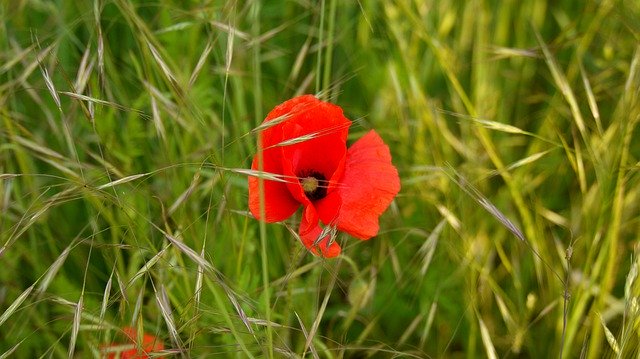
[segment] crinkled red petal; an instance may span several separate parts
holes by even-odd
[[[269,125],[269,121],[277,121],[278,123],[262,131],[262,144],[265,149],[275,146],[292,139],[297,136],[287,132],[297,126],[302,126],[301,134],[308,134],[315,133],[322,136],[328,136],[340,138],[345,143],[351,121],[345,117],[341,108],[333,104],[321,101],[312,95],[303,95],[288,100],[277,106],[268,114],[262,125]]]
[[[332,136],[341,138],[345,143],[348,133],[348,129],[351,123],[344,115],[340,107],[330,103],[324,102],[311,95],[304,95],[286,101],[272,110],[265,119],[265,123],[276,119],[283,120],[281,129],[285,135],[283,140],[292,139],[286,135],[288,130],[286,126],[295,125],[302,126],[304,134],[316,133],[323,136]],[[270,138],[265,138],[266,141],[270,141]],[[281,125],[277,125],[273,128],[280,126]]]
[[[325,235],[325,237],[320,240],[317,239],[321,236],[322,229],[319,225],[319,218],[314,207],[312,206],[308,206],[304,209],[301,223],[299,229],[299,233],[301,240],[307,249],[309,249],[313,254],[322,256],[328,258],[336,257],[340,254],[341,248],[337,242],[335,241],[330,242],[331,239],[329,235]]]
[[[389,149],[377,133],[372,130],[352,145],[348,150],[344,173],[343,177],[337,192],[334,196],[339,195],[342,201],[338,217],[336,222],[338,229],[361,239],[367,239],[376,235],[379,229],[378,218],[387,208],[400,190],[400,182],[397,170],[392,163]]]

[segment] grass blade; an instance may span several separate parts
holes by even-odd
[[[12,303],[3,313],[0,317],[0,326],[2,326],[7,319],[15,313],[18,308],[30,294],[36,284],[36,282],[22,292]]]

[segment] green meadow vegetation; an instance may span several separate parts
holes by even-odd
[[[162,340],[165,358],[392,358],[640,358],[640,129],[640,2],[630,0],[380,1],[296,0],[252,1],[16,0],[0,4],[0,358],[104,357],[104,349],[128,326]],[[253,219],[248,210],[247,170],[256,151],[257,128],[274,105],[307,92],[340,105],[352,122],[349,144],[374,128],[389,146],[403,187],[380,221],[380,234],[366,242],[339,233],[343,253],[333,260],[312,256],[295,237],[301,213],[282,223],[266,224]]]

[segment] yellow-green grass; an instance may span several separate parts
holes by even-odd
[[[149,1],[115,0],[69,1],[19,0],[0,4],[0,357],[94,357],[128,325],[163,339],[168,357],[441,357],[445,358],[506,357],[639,357],[640,153],[640,3],[633,1],[336,1]],[[262,118],[278,103],[302,93],[312,93],[341,105],[353,123],[350,142],[373,128],[387,141],[402,181],[402,191],[382,218],[379,236],[365,242],[339,234],[344,254],[331,260],[314,257],[296,239],[299,215],[279,224],[259,223],[248,212],[247,178]]]

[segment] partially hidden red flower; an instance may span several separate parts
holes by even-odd
[[[145,333],[142,338],[142,343],[138,343],[136,330],[130,327],[126,327],[122,329],[122,331],[126,337],[126,341],[123,343],[113,343],[101,349],[105,353],[107,359],[114,359],[118,358],[123,359],[136,359],[159,358],[163,358],[160,356],[151,356],[151,354],[157,354],[164,349],[164,345],[162,341],[154,336]]]
[[[347,149],[346,142],[351,121],[344,116],[341,108],[333,104],[321,101],[311,95],[304,95],[289,100],[275,107],[267,116],[263,123],[258,142],[258,152],[253,159],[252,170],[263,171],[263,196],[260,195],[260,179],[256,176],[249,176],[249,208],[254,217],[270,222],[282,221],[293,215],[301,205],[303,210],[299,231],[299,235],[304,245],[315,254],[320,254],[325,257],[334,257],[340,254],[341,248],[321,226],[337,229],[363,240],[376,236],[379,229],[378,218],[390,204],[400,189],[400,182],[397,170],[392,163],[389,149],[377,133],[371,130]],[[261,211],[261,200],[265,202]]]

